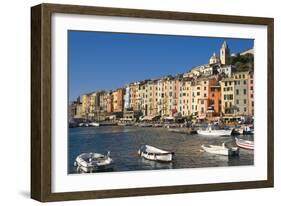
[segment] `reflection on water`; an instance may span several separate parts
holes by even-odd
[[[158,169],[173,169],[173,162],[165,162],[153,161],[142,158],[139,158],[139,161],[141,165],[142,163],[144,168],[145,166],[145,168],[150,170],[153,169],[157,168]]]
[[[114,171],[114,168],[108,168],[104,169],[100,169],[97,171],[94,172],[110,172]],[[76,173],[82,173],[80,174],[85,173],[89,173],[84,171],[82,171],[84,170],[79,167],[76,168]]]
[[[141,128],[133,127],[110,126],[106,127],[99,127],[69,128],[68,155],[68,173],[78,173],[77,169],[73,164],[78,155],[85,152],[94,152],[106,154],[109,150],[114,161],[114,167],[113,171],[126,171],[141,170],[164,169],[191,168],[226,166],[253,165],[254,161],[254,152],[249,150],[240,149],[240,156],[230,157],[211,154],[202,151],[201,147],[202,143],[206,145],[211,144],[221,145],[224,142],[235,145],[234,137],[206,137],[198,135],[191,135],[176,133],[172,133],[163,128]],[[175,153],[173,162],[169,163],[165,163],[146,160],[138,156],[137,151],[142,144],[148,144],[166,150],[171,151]],[[253,138],[252,136],[246,138]]]

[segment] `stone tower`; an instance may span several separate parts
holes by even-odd
[[[220,50],[220,56],[221,64],[224,65],[228,65],[229,63],[230,53],[230,49],[229,49],[227,44],[226,41],[224,41]]]

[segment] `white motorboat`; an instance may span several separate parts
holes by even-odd
[[[110,152],[108,152],[107,155],[105,155],[97,153],[83,153],[78,156],[77,157],[74,163],[74,166],[76,166],[84,172],[93,172],[112,168],[113,164],[113,161],[111,157],[110,156]]]
[[[230,136],[232,132],[232,129],[215,129],[211,127],[213,126],[209,125],[208,126],[206,129],[202,130],[204,129],[201,129],[197,130],[197,133],[201,135],[208,136]]]
[[[242,134],[246,135],[251,134],[249,135],[254,134],[254,126],[252,125],[242,125],[234,129],[234,130],[237,134],[244,135]]]
[[[238,146],[244,149],[254,150],[254,141],[248,140],[244,140],[239,138],[235,138],[237,146]]]
[[[140,156],[145,158],[145,159],[157,161],[170,162],[173,160],[173,152],[163,150],[149,145],[143,145],[138,151],[138,153]]]
[[[97,122],[91,122],[87,124],[90,126],[97,127],[98,127],[101,125]]]
[[[203,145],[201,146],[203,150],[209,153],[221,155],[232,156],[238,155],[239,153],[239,148],[237,147],[229,147],[225,146],[225,142],[224,144],[223,142],[221,146],[217,145],[211,145],[205,146]]]

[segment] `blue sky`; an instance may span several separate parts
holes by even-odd
[[[173,75],[187,71],[192,67],[207,63],[213,52],[219,55],[219,50],[224,40],[226,40],[232,53],[236,53],[253,47],[254,41],[249,39],[219,38],[180,36],[145,34],[132,34],[118,33],[74,31],[68,31],[68,55],[69,89],[69,100],[75,100],[79,95],[93,91],[100,90],[108,90],[117,88],[134,81],[152,78],[158,78],[165,75]]]

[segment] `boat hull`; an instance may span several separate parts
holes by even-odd
[[[74,165],[77,166],[77,169],[82,171],[85,172],[94,172],[107,169],[113,168],[113,162],[112,158],[108,155],[104,155],[97,153],[84,153],[77,156],[77,158],[75,160]]]
[[[239,146],[241,148],[249,150],[254,150],[254,143],[253,141],[238,139],[239,138],[235,138],[237,146]]]
[[[235,156],[239,154],[239,148],[230,148],[219,146],[214,146],[208,147],[203,145],[201,146],[203,150],[209,153],[214,154],[228,156]]]
[[[112,164],[108,165],[98,166],[91,166],[87,167],[87,166],[85,167],[78,164],[77,169],[82,171],[83,172],[88,173],[101,171],[113,169],[113,165]]]
[[[201,135],[208,136],[230,136],[232,132],[232,130],[198,130],[197,133]]]
[[[173,154],[171,153],[163,155],[152,154],[143,152],[141,152],[140,156],[141,156],[148,160],[158,161],[167,162],[171,162],[173,159]]]

